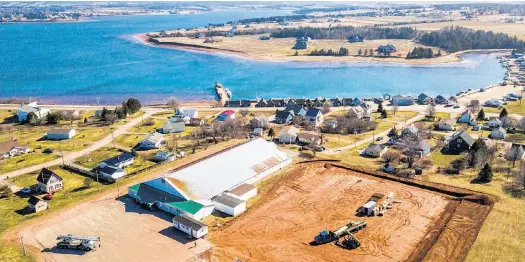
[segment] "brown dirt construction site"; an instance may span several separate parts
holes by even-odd
[[[243,214],[217,228],[213,228],[209,237],[214,246],[202,256],[211,261],[232,261],[239,259],[244,262],[251,261],[432,261],[440,262],[463,261],[493,205],[494,199],[476,192],[459,188],[417,180],[400,178],[379,172],[348,167],[334,162],[306,162],[297,164],[280,177],[268,188],[260,192],[260,199]],[[321,230],[336,230],[350,221],[366,220],[368,226],[354,234],[361,242],[361,246],[353,250],[344,249],[332,243],[317,245],[310,244]],[[393,192],[396,201],[383,217],[359,217],[356,213],[356,209],[363,205],[375,193],[387,194]]]

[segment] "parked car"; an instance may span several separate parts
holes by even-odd
[[[20,188],[20,192],[24,193],[25,194],[30,194],[32,192],[30,188],[26,187],[25,187],[21,189]]]
[[[500,152],[498,155],[499,158],[500,156],[500,158],[504,156],[504,154]]]
[[[376,141],[380,141],[384,139],[383,138],[382,136],[378,136],[376,139]]]
[[[43,150],[43,153],[50,154],[54,152],[54,149],[52,148],[47,148]]]
[[[454,108],[457,109],[455,108],[460,108],[460,106],[458,105],[454,105],[453,109]]]

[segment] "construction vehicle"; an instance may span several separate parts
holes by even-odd
[[[347,233],[349,234],[345,236],[343,240],[339,245],[347,249],[354,249],[360,246],[360,241],[351,233]]]
[[[64,249],[75,249],[79,250],[88,251],[94,250],[100,247],[100,238],[98,237],[84,237],[74,236],[70,234],[69,234],[65,236],[61,235],[57,236],[57,241],[59,241],[57,244],[57,248]]]
[[[315,235],[314,242],[317,244],[323,244],[335,241],[337,241],[342,237],[366,227],[367,223],[363,221],[359,221],[355,222],[351,221],[351,222],[344,226],[334,231],[328,231],[324,230],[320,232],[316,237]]]
[[[386,210],[386,209],[390,209],[392,208],[392,204],[394,193],[392,192],[390,192],[387,196],[385,200],[380,207],[378,214],[379,216],[383,216]]]

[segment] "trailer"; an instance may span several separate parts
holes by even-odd
[[[84,237],[74,236],[70,234],[64,236],[60,235],[56,238],[58,242],[56,246],[60,249],[75,249],[79,250],[88,251],[95,250],[100,247],[100,238],[98,237]]]
[[[315,235],[314,242],[317,244],[323,244],[335,241],[337,241],[342,237],[357,231],[366,227],[367,223],[363,221],[359,221],[355,222],[351,221],[347,225],[343,226],[338,229],[334,231],[328,231],[324,230],[320,232],[316,237]]]

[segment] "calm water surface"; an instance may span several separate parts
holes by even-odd
[[[217,80],[231,89],[235,98],[274,97],[297,97],[334,96],[351,97],[378,96],[382,93],[418,94],[424,92],[433,95],[440,94],[451,95],[460,90],[483,87],[500,82],[505,70],[499,65],[495,54],[469,54],[464,56],[465,61],[446,65],[412,66],[383,63],[327,63],[263,62],[233,57],[196,53],[146,46],[134,41],[132,34],[158,30],[197,26],[245,18],[287,14],[287,11],[220,11],[191,15],[106,17],[87,22],[73,23],[58,23],[0,24],[0,97],[37,97],[47,102],[64,103],[96,103],[98,97],[101,103],[116,103],[129,96],[134,96],[146,102],[160,102],[173,95],[186,100],[213,99],[213,85]]]

